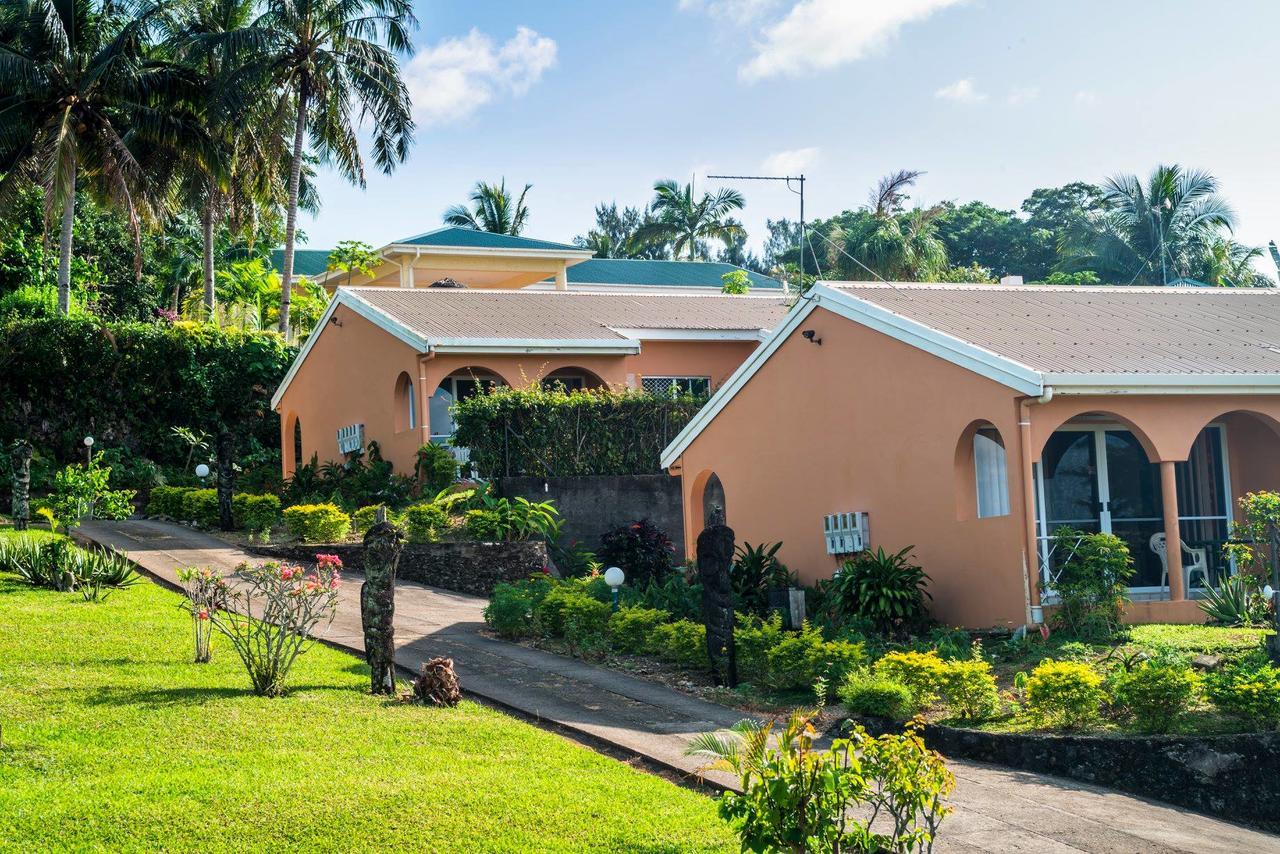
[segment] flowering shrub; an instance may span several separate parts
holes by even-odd
[[[1178,717],[1193,705],[1201,682],[1193,670],[1180,662],[1164,662],[1149,659],[1117,678],[1114,698],[1131,713],[1138,727],[1145,731],[1166,733],[1173,729]]]
[[[211,659],[211,649],[210,644],[213,627],[211,615],[225,606],[228,592],[228,584],[225,578],[207,567],[178,569],[177,575],[187,597],[183,606],[192,616],[196,663],[208,663]]]
[[[618,566],[624,570],[629,584],[637,588],[643,587],[652,581],[662,582],[672,569],[674,547],[666,534],[646,518],[636,522],[624,525],[604,534],[601,539],[601,545],[597,552],[597,559],[607,567]]]
[[[345,539],[350,530],[351,520],[344,511],[334,503],[295,505],[284,509],[283,515],[286,528],[291,535],[304,542],[313,543],[336,542]]]
[[[1032,714],[1043,724],[1071,729],[1081,728],[1094,720],[1106,695],[1102,687],[1102,677],[1087,664],[1077,662],[1045,660],[1035,668],[1026,682],[1027,705]]]
[[[310,572],[297,565],[270,562],[257,567],[245,565],[238,573],[246,584],[240,588],[228,588],[221,607],[208,613],[213,626],[229,639],[245,666],[256,694],[276,697],[284,693],[287,675],[298,655],[305,651],[309,637],[317,627],[331,623],[335,615],[339,597],[341,561],[334,555],[317,555],[317,568]]]
[[[876,675],[894,680],[908,686],[913,692],[920,707],[927,707],[937,699],[942,687],[948,665],[934,651],[923,653],[911,651],[888,653],[875,663],[874,668]]]

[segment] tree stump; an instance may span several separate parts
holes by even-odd
[[[413,686],[414,694],[417,699],[440,706],[456,706],[461,700],[460,686],[454,668],[452,659],[437,657],[423,664],[420,673]]]
[[[360,599],[366,658],[371,668],[371,694],[395,694],[394,633],[394,588],[396,571],[402,547],[402,537],[398,529],[386,521],[385,510],[380,508],[378,514],[379,519],[365,535],[363,561],[366,579],[361,588]]]
[[[30,466],[33,453],[33,448],[30,442],[21,439],[14,442],[10,450],[10,461],[12,470],[11,513],[14,529],[19,531],[28,529],[30,517],[29,495],[30,491]]]
[[[733,530],[722,523],[717,514],[698,537],[696,547],[697,568],[702,587],[702,605],[706,634],[707,649],[715,680],[718,685],[737,686],[736,656],[734,642],[734,609],[730,571],[733,560],[735,534]]]

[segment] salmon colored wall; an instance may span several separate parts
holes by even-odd
[[[1280,491],[1280,438],[1275,427],[1265,419],[1253,415],[1237,412],[1219,419],[1226,425],[1228,459],[1234,512],[1239,517],[1238,499],[1247,493],[1265,490]]]
[[[759,345],[757,341],[643,341],[640,354],[626,359],[625,372],[634,376],[635,387],[639,387],[643,376],[710,376],[713,389],[718,388]]]
[[[340,458],[335,432],[341,427],[356,423],[364,423],[366,440],[377,440],[383,454],[400,473],[412,473],[415,452],[420,443],[419,430],[396,431],[395,390],[400,372],[407,372],[411,378],[418,375],[418,356],[415,349],[379,328],[345,306],[338,306],[333,315],[342,325],[328,324],[316,333],[319,337],[280,402],[283,471],[286,477],[293,473],[293,420],[301,419],[304,464],[316,453],[321,463]]]
[[[914,544],[916,558],[931,576],[932,612],[943,621],[971,626],[1020,625],[1026,621],[1017,400],[1013,390],[819,308],[802,326],[823,340],[818,346],[793,333],[686,451],[681,461],[686,514],[686,542],[692,546],[701,527],[701,486],[713,470],[723,483],[728,522],[740,542],[784,542],[779,556],[806,584],[831,575],[838,563],[825,553],[822,516],[841,511],[869,511],[870,545],[894,551]],[[1010,515],[976,520],[961,492],[973,488],[972,476],[957,484],[958,445],[975,421],[990,422],[999,430],[1008,452]]]

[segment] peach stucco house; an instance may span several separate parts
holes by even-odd
[[[1053,602],[1051,533],[1062,525],[1113,532],[1127,541],[1136,563],[1128,618],[1139,621],[1200,621],[1197,592],[1233,570],[1220,554],[1239,497],[1250,491],[1280,488],[1280,291],[1195,288],[1085,288],[827,283],[814,287],[663,453],[662,464],[683,480],[686,543],[694,543],[712,503],[722,507],[740,542],[783,541],[780,556],[807,584],[832,573],[844,557],[828,553],[823,520],[830,514],[865,512],[868,546],[895,550],[910,545],[930,576],[934,615],[947,622],[974,627],[1038,623]],[[1160,556],[1159,541],[1185,544]]]
[[[778,280],[750,272],[751,296],[721,295],[722,275],[738,268],[728,263],[598,259],[579,247],[537,239],[446,227],[384,245],[371,276],[328,269],[328,250],[299,250],[294,268],[334,294],[331,303],[273,397],[272,406],[281,416],[284,476],[314,457],[324,463],[375,440],[399,472],[412,473],[417,448],[428,442],[447,444],[454,431],[449,405],[491,384],[519,386],[552,381],[570,388],[605,386],[709,394],[731,375],[787,313],[786,291]]]

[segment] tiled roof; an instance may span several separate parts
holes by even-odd
[[[493,249],[532,250],[547,250],[577,252],[586,251],[581,247],[535,239],[494,233],[456,226],[447,226],[418,235],[395,241],[396,245]]]
[[[825,282],[839,291],[1046,374],[1280,374],[1280,290],[1270,289],[952,285],[855,283]]]
[[[701,330],[706,331],[754,331],[772,329],[787,314],[787,303],[779,297],[730,296],[718,294],[641,294],[585,292],[364,287],[343,290],[426,339],[484,339],[627,340],[617,329]]]
[[[687,287],[721,287],[723,274],[739,269],[736,265],[720,262],[709,262],[631,259],[591,259],[568,267],[567,275],[570,285],[629,285]],[[775,279],[747,270],[753,288],[780,290],[782,284]]]
[[[330,249],[296,249],[294,255],[294,274],[311,277],[326,273]],[[284,249],[270,250],[270,262],[272,269],[279,273],[283,271]]]

